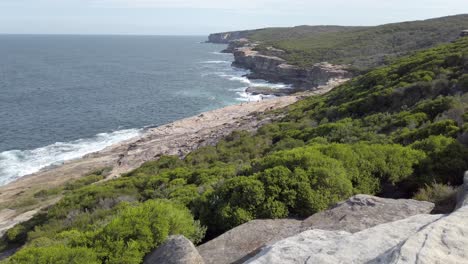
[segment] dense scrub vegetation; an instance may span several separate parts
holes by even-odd
[[[256,134],[241,131],[235,132],[214,146],[204,147],[192,152],[184,159],[168,156],[149,162],[121,178],[94,184],[86,184],[100,179],[100,175],[92,175],[68,186],[61,201],[30,221],[16,226],[3,237],[3,246],[26,245],[7,261],[13,263],[141,263],[143,256],[162,243],[169,234],[183,234],[197,243],[255,218],[306,217],[356,193],[377,194],[398,197],[410,197],[415,194],[417,198],[445,202],[453,189],[445,186],[461,184],[462,172],[468,168],[468,113],[468,37],[451,44],[446,44],[402,59],[388,66],[376,69],[341,86],[326,95],[307,98],[284,110],[285,117],[281,120],[261,127]],[[444,194],[439,195],[436,190],[443,190]]]
[[[247,36],[252,39],[263,42],[264,45],[258,49],[262,49],[267,46],[273,46],[287,52],[282,56],[291,63],[302,66],[306,66],[314,63],[326,61],[337,64],[349,64],[361,70],[385,63],[399,55],[406,54],[411,51],[432,47],[437,44],[453,40],[459,35],[460,31],[468,28],[468,15],[453,16],[420,21],[397,23],[373,27],[348,27],[326,26],[303,26],[291,28],[270,28],[252,31]]]

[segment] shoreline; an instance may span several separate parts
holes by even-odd
[[[332,80],[326,85],[320,86],[315,90],[253,102],[246,102],[206,112],[190,117],[178,120],[162,126],[146,128],[140,136],[114,144],[100,151],[86,155],[81,158],[64,162],[62,165],[45,169],[36,173],[24,176],[6,185],[0,187],[0,236],[10,228],[17,224],[31,219],[35,214],[59,201],[62,195],[53,196],[44,200],[39,198],[34,204],[21,207],[16,205],[33,198],[36,192],[62,186],[69,181],[78,179],[100,169],[110,168],[110,172],[103,181],[110,180],[141,166],[144,162],[154,160],[163,155],[177,155],[182,158],[191,151],[203,146],[214,145],[222,138],[237,130],[255,131],[261,126],[281,118],[281,115],[267,114],[272,111],[285,108],[303,98],[327,93],[348,79]]]
[[[120,170],[124,167],[134,167],[125,162],[127,155],[123,157],[117,153],[125,152],[132,153],[136,150],[141,150],[141,147],[151,147],[146,145],[148,143],[155,143],[154,140],[161,140],[180,135],[188,136],[191,133],[195,134],[205,132],[205,130],[222,130],[219,126],[236,124],[239,129],[243,128],[245,121],[252,121],[252,114],[262,113],[269,110],[273,110],[284,107],[298,101],[298,96],[283,96],[260,101],[244,102],[201,113],[197,115],[177,120],[168,124],[143,128],[141,134],[137,136],[111,145],[99,151],[87,154],[79,158],[66,161],[61,165],[46,167],[37,172],[23,176],[7,184],[0,187],[0,203],[4,201],[5,190],[11,185],[16,185],[21,182],[48,174],[54,171],[60,170],[64,167],[72,167],[76,166],[83,161],[94,160],[100,160],[104,158],[114,158],[118,157]],[[178,153],[174,152],[176,147],[185,148],[185,144],[177,144],[180,146],[171,146],[161,149],[162,155],[173,155],[186,156],[179,153],[186,153],[182,150]],[[194,138],[204,139],[203,135],[195,135]],[[116,169],[110,174],[113,176],[117,175]],[[144,158],[148,158],[148,152]],[[102,164],[107,164],[107,162],[102,162]]]
[[[257,102],[242,103],[202,113],[198,115],[178,120],[165,125],[146,129],[140,136],[117,143],[97,152],[86,155],[80,158],[68,161],[57,167],[46,168],[36,173],[24,176],[0,187],[0,235],[18,223],[29,220],[38,212],[58,201],[60,197],[55,197],[45,200],[39,200],[33,205],[15,208],[9,204],[20,203],[25,200],[31,199],[36,192],[60,186],[71,180],[78,179],[100,169],[110,168],[110,173],[106,176],[106,180],[116,178],[123,174],[139,167],[145,162],[154,160],[163,155],[177,155],[182,158],[191,151],[204,146],[216,144],[220,139],[236,130],[255,131],[258,127],[271,121],[278,117],[272,116],[257,119],[257,115],[288,106],[299,100],[301,96],[284,96]]]

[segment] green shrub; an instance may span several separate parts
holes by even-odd
[[[203,229],[196,223],[188,210],[171,202],[162,200],[151,200],[137,206],[126,206],[120,210],[117,216],[99,232],[95,236],[93,246],[98,253],[100,257],[108,263],[140,263],[146,253],[152,249],[163,243],[167,236],[174,234],[181,234],[194,241],[195,243],[201,240],[203,236]]]
[[[431,202],[435,204],[435,209],[434,207],[433,213],[451,213],[454,209],[457,202],[457,197],[456,199],[457,192],[455,188],[451,186],[437,183],[432,183],[431,185],[427,185],[423,188],[422,188],[414,195],[414,199],[422,201],[427,201]]]
[[[97,257],[97,256],[90,248],[76,247],[74,248],[63,245],[53,245],[55,246],[43,247],[39,248],[35,247],[27,247],[19,251],[12,257],[6,263],[17,264],[29,264],[33,263],[38,264],[79,264],[83,263],[96,264],[102,263]]]

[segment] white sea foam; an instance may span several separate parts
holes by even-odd
[[[200,63],[205,64],[231,64],[231,62],[230,61],[218,60],[211,60],[207,61],[203,61]]]
[[[37,172],[41,169],[50,166],[59,165],[66,161],[82,157],[87,154],[102,150],[106,147],[125,140],[138,136],[143,131],[140,129],[128,129],[107,133],[101,133],[91,138],[77,140],[69,142],[58,142],[51,145],[30,150],[15,150],[5,151],[0,153],[0,185],[4,185],[22,176]]]
[[[224,66],[223,65],[220,71],[219,65],[216,66],[218,70],[216,71],[210,71],[202,74],[202,76],[217,76],[228,80],[234,82],[240,83],[240,87],[236,88],[231,88],[229,90],[237,93],[239,97],[235,100],[242,101],[257,101],[261,100],[276,97],[273,95],[254,95],[250,93],[246,92],[248,87],[267,87],[275,89],[279,89],[290,88],[291,86],[286,84],[280,83],[271,83],[264,80],[253,80],[246,77],[251,71],[239,68],[235,68],[227,65],[230,61]],[[211,61],[206,61],[205,63],[221,64],[223,62],[220,60],[215,60]],[[225,53],[215,53],[213,54],[221,54],[225,55]]]
[[[216,51],[214,52],[210,52],[211,54],[220,55],[228,56],[232,56],[232,54],[230,53],[228,53]]]
[[[238,92],[236,93],[240,96],[235,100],[246,102],[253,102],[260,101],[266,99],[274,98],[277,96],[271,95],[261,95],[263,94],[255,95],[242,91],[243,92]]]

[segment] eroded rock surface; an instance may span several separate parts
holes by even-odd
[[[276,220],[254,220],[230,230],[222,235],[198,247],[200,253],[207,264],[240,263],[251,255],[257,253],[257,250],[267,243],[272,243],[290,236],[299,232],[301,225],[301,221],[292,219],[280,219]]]
[[[398,220],[404,219],[408,217],[420,214],[427,214],[431,212],[434,207],[433,203],[408,199],[388,199],[367,195],[356,195],[345,201],[338,204],[332,209],[315,214],[303,221],[302,226],[303,231],[310,229],[335,230],[341,230],[353,233],[381,224]]]
[[[446,264],[457,263],[468,263],[468,207],[466,206],[447,216],[443,217],[421,229],[420,231],[410,237],[400,244],[389,253],[383,255],[378,259],[380,262],[374,261],[374,263],[397,263],[401,264],[420,263],[442,263]]]
[[[246,262],[251,264],[298,263],[304,263],[308,264],[317,263],[325,264],[330,263],[389,263],[387,262],[378,262],[382,253],[389,251],[398,246],[400,242],[415,234],[422,228],[440,219],[443,216],[437,215],[418,215],[405,219],[376,226],[353,234],[345,231],[329,231],[317,229],[309,230],[292,237],[285,239],[265,248],[254,258]]]
[[[274,51],[267,51],[268,55],[264,54],[266,52],[259,52],[255,50],[256,44],[246,44],[243,41],[243,46],[235,48],[231,46],[228,50],[232,50],[235,59],[233,65],[251,70],[251,74],[248,75],[249,78],[258,79],[263,79],[274,82],[281,82],[294,85],[296,89],[309,90],[321,85],[325,85],[330,79],[345,79],[349,78],[353,75],[347,70],[345,66],[339,65],[335,65],[325,62],[317,63],[309,67],[304,68],[288,64],[286,60],[274,55],[279,55],[280,51],[275,49]]]
[[[277,220],[255,220],[235,228],[216,238],[198,247],[200,253],[207,263],[225,264],[230,263],[241,263],[246,260],[254,254],[258,253],[264,245],[270,245],[282,239],[296,235],[306,230],[318,228],[328,230],[345,230],[349,232],[355,232],[384,223],[400,220],[412,216],[420,214],[429,213],[433,208],[435,204],[411,200],[401,200],[387,199],[366,195],[357,195],[344,202],[337,204],[334,208],[314,215],[303,221],[289,219]]]
[[[164,244],[159,247],[145,258],[144,263],[145,264],[205,264],[201,256],[200,256],[192,242],[183,236],[172,236],[168,238]]]

